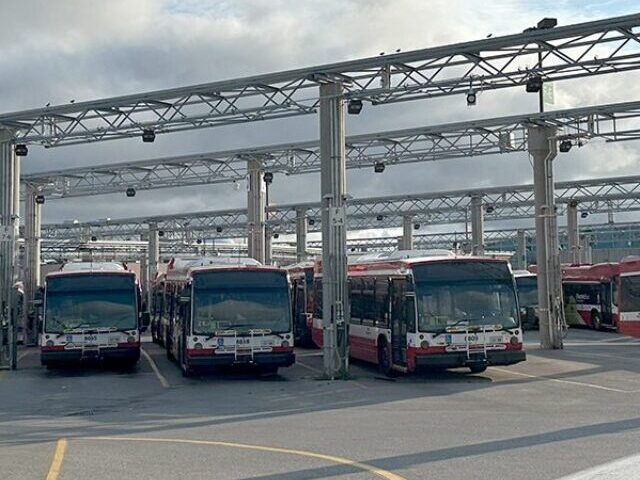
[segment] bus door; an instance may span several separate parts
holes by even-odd
[[[601,283],[601,320],[603,325],[611,326],[613,325],[612,306],[613,302],[612,289],[612,283],[608,282],[603,282],[605,283]]]
[[[303,281],[296,280],[293,285],[293,307],[294,329],[295,339],[299,341],[303,339],[302,338],[306,329],[306,298]]]
[[[407,334],[414,319],[414,304],[415,300],[412,293],[407,293],[407,283],[405,279],[393,279],[391,283],[391,326],[392,360],[395,365],[406,365]]]

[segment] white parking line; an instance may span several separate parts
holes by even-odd
[[[558,480],[596,480],[603,479],[610,480],[635,479],[640,478],[640,454],[617,460],[595,467],[563,477]]]
[[[553,377],[533,375],[495,367],[491,367],[492,370],[517,376],[542,380],[565,384],[572,385],[601,390],[619,393],[635,393],[639,390],[625,390],[589,383],[570,380],[559,379]]]
[[[145,358],[146,358],[155,374],[163,388],[170,388],[169,382],[166,379],[159,370],[156,364],[149,354],[141,347],[141,351]]]

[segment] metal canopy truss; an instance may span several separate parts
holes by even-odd
[[[640,248],[640,222],[625,222],[612,224],[588,224],[580,226],[580,235],[589,235],[593,249],[620,248]],[[441,248],[450,249],[456,244],[462,246],[471,242],[471,234],[464,231],[455,231],[451,232],[431,233],[413,233],[414,248],[419,249]],[[517,233],[522,230],[532,244],[535,237],[535,228],[531,227],[485,230],[485,242],[488,250],[502,250],[511,251],[515,250]],[[378,250],[395,250],[398,246],[398,236],[392,237],[353,238],[347,240],[348,249],[355,251]],[[561,244],[566,247],[567,241],[567,227],[559,227]],[[307,248],[321,248],[322,241],[308,241]]]
[[[139,136],[147,128],[158,134],[316,113],[319,102],[318,84],[328,82],[343,82],[346,97],[379,104],[445,96],[463,93],[523,86],[531,76],[540,76],[546,81],[555,81],[637,69],[640,65],[640,13],[597,21],[548,29],[529,30],[522,33],[488,39],[294,70],[92,101],[80,102],[0,115],[0,126],[17,130],[16,141],[23,143],[38,143],[49,147]]]
[[[347,137],[346,146],[347,168],[366,168],[380,161],[388,165],[468,157],[509,152],[525,152],[527,148],[527,127],[532,124],[558,127],[558,137],[582,144],[590,139],[598,138],[610,142],[636,139],[640,138],[640,102],[623,103],[595,106],[448,124],[384,132]],[[119,163],[23,175],[22,180],[49,198],[70,197],[122,192],[128,187],[142,190],[147,189],[238,182],[247,178],[247,160],[260,159],[265,170],[291,175],[318,172],[320,166],[319,141],[296,143],[123,163]]]
[[[486,221],[534,218],[534,197],[533,184],[515,186],[493,187],[424,194],[391,196],[350,200],[347,206],[347,217],[350,230],[396,228],[402,225],[402,216],[411,215],[415,224],[428,225],[464,223],[468,220],[471,197],[482,196]],[[88,239],[93,235],[100,239],[111,238],[131,238],[146,233],[149,223],[156,223],[166,238],[179,238],[187,242],[198,239],[245,237],[247,230],[247,209],[231,209],[226,210],[159,216],[104,220],[81,223],[48,224],[42,226],[42,238],[77,239]],[[581,180],[555,183],[559,214],[564,213],[569,200],[576,200],[580,211],[589,214],[640,211],[640,175],[589,180]],[[310,231],[321,231],[320,203],[270,206],[267,224],[275,234],[293,234],[296,230],[297,209],[306,209]]]

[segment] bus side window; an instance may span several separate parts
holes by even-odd
[[[611,294],[612,302],[614,306],[618,307],[618,301],[619,287],[620,277],[616,276],[611,283],[611,287],[610,288],[612,289]]]
[[[321,279],[315,279],[314,298],[314,316],[317,318],[322,318],[323,314],[322,297],[322,283]]]
[[[376,326],[380,326],[384,328],[389,328],[389,317],[388,313],[389,309],[389,279],[380,277],[376,279],[375,286],[375,318]]]
[[[371,278],[363,278],[362,283],[361,299],[362,305],[362,324],[373,326],[375,323],[376,312],[375,303],[375,279]]]
[[[348,282],[350,282],[351,314],[351,324],[361,324],[363,316],[363,308],[362,285],[362,279],[358,278],[353,278]]]

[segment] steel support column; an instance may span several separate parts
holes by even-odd
[[[324,371],[328,378],[345,377],[348,372],[347,328],[349,315],[349,303],[346,295],[347,279],[346,236],[346,166],[343,87],[341,83],[329,83],[320,85],[320,131],[322,242],[323,336]]]
[[[19,159],[14,154],[11,131],[0,130],[0,368],[16,369],[16,308],[17,300],[14,286],[16,279],[16,245],[19,233],[19,192],[20,166]]]
[[[272,228],[266,227],[265,230],[265,252],[264,265],[271,265],[273,262],[273,232]]]
[[[150,286],[157,276],[160,258],[159,243],[159,232],[157,223],[149,223],[148,228],[148,247],[146,259],[147,263],[147,273],[148,271],[146,288],[147,294],[147,308],[151,308],[152,300],[151,296],[152,294]]]
[[[306,209],[298,208],[296,211],[296,258],[298,262],[302,262],[306,259],[307,239],[307,222],[308,222]]]
[[[557,153],[556,129],[552,127],[529,126],[528,131],[528,144],[529,152],[533,158],[534,192],[536,235],[538,298],[540,326],[540,342],[542,348],[551,349],[563,348],[564,311],[563,307],[560,264],[558,242],[557,219],[554,194],[553,173],[553,160]]]
[[[38,337],[37,311],[35,304],[36,294],[40,285],[41,245],[41,219],[42,205],[36,202],[38,192],[30,183],[26,187],[25,208],[24,239],[24,296],[23,313],[24,337],[25,343],[29,345],[36,345]]]
[[[405,215],[403,218],[403,229],[402,244],[401,248],[404,250],[413,250],[413,216],[409,215]]]
[[[515,264],[518,269],[527,269],[527,241],[526,234],[525,230],[519,229],[516,233],[516,253]]]
[[[568,203],[566,212],[567,218],[567,229],[569,257],[571,263],[576,264],[580,263],[580,243],[579,238],[578,215],[578,203],[576,200],[572,200]]]
[[[265,186],[263,178],[263,171],[262,162],[258,160],[249,160],[247,165],[249,181],[248,190],[248,209],[247,213],[248,219],[248,251],[249,257],[253,258],[262,263],[265,263]]]
[[[471,227],[472,249],[472,254],[480,256],[484,254],[484,220],[483,199],[482,195],[473,195],[471,198]]]

